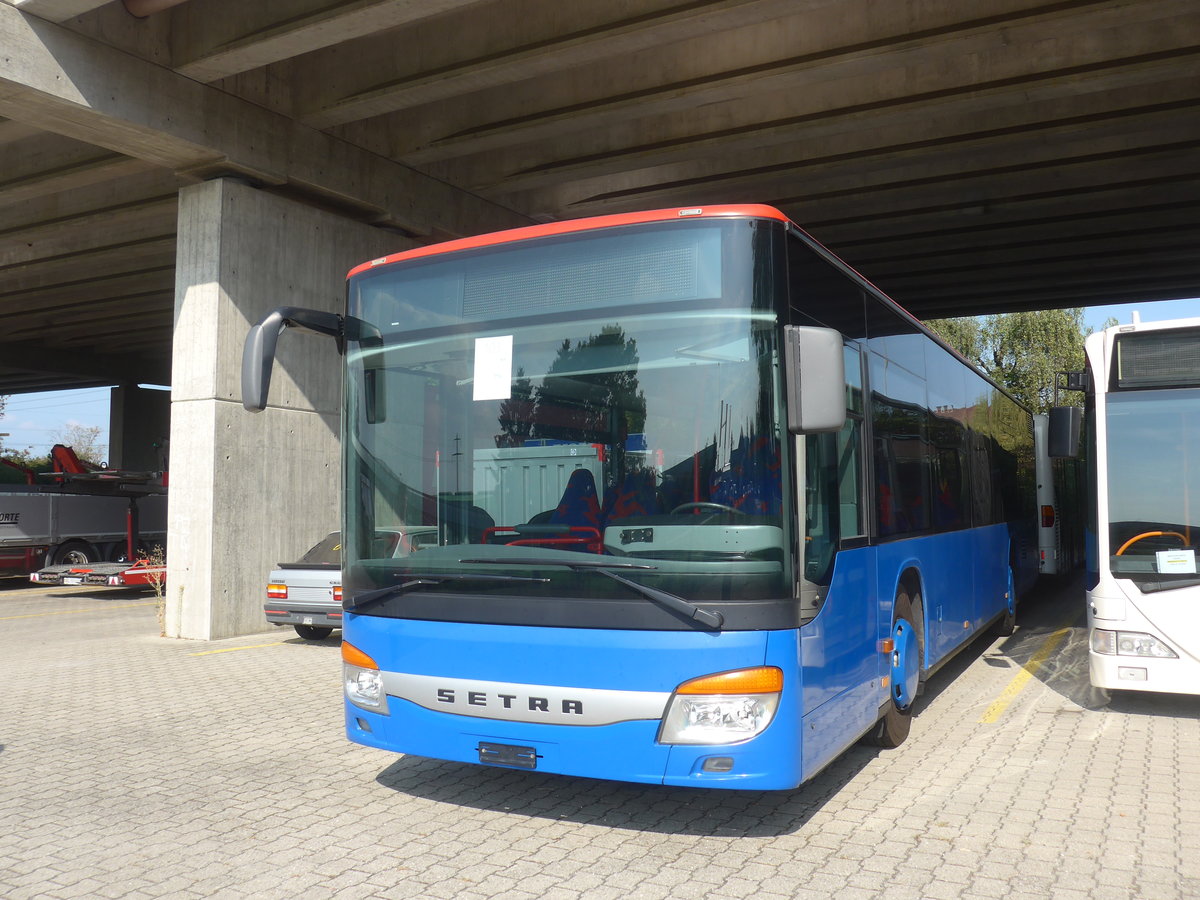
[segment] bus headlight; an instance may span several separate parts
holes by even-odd
[[[783,681],[783,671],[774,667],[757,667],[695,678],[679,685],[670,699],[660,730],[659,743],[671,744],[717,745],[745,741],[761,733],[770,723],[778,707]]]
[[[344,689],[347,699],[352,703],[367,710],[386,713],[386,696],[384,692],[382,676],[376,663],[367,655],[352,645],[343,641],[342,648]]]
[[[1093,629],[1091,636],[1091,647],[1094,653],[1106,655],[1163,658],[1177,658],[1177,654],[1163,642],[1151,635],[1143,633]]]

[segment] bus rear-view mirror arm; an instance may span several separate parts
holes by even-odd
[[[846,412],[845,367],[842,335],[834,329],[810,326],[789,326],[784,328],[784,374],[786,383],[788,428],[792,434],[803,434],[839,431],[844,425]]]
[[[271,375],[279,337],[285,328],[292,327],[333,337],[338,343],[339,354],[344,349],[344,323],[342,317],[334,313],[295,307],[279,307],[272,310],[250,329],[244,345],[241,378],[243,407],[250,411],[261,411],[266,407]]]

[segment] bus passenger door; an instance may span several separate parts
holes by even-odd
[[[802,606],[801,655],[804,733],[802,739],[803,770],[808,778],[862,734],[876,720],[880,701],[877,689],[878,654],[876,650],[878,615],[874,549],[868,543],[863,491],[861,394],[854,389],[860,367],[857,350],[847,346],[846,368],[849,388],[847,421],[840,432],[796,437],[797,479],[801,495],[798,505],[802,567],[797,587]]]

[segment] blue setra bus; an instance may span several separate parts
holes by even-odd
[[[751,789],[796,788],[861,737],[887,747],[904,741],[921,683],[988,626],[1011,630],[1018,596],[1038,570],[1031,414],[773,207],[748,205],[659,211],[549,224],[429,246],[366,263],[350,272],[345,316],[284,307],[269,314],[247,337],[243,371],[244,405],[264,408],[276,339],[287,325],[336,336],[344,350],[344,616],[345,724],[349,739],[372,747],[446,760],[645,783]],[[438,541],[400,560],[378,550],[377,531],[436,527]]]

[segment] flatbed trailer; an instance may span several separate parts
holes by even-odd
[[[50,566],[29,574],[30,582],[43,585],[131,587],[150,587],[165,584],[166,570],[165,565],[154,565],[145,560],[139,560],[132,564],[125,562],[99,563],[88,566],[66,565]]]
[[[140,554],[140,547],[166,543],[166,488],[148,477],[113,474],[112,478],[90,475],[61,476],[65,483],[53,485],[0,485],[0,571],[37,572],[42,568],[123,561],[127,569]]]

